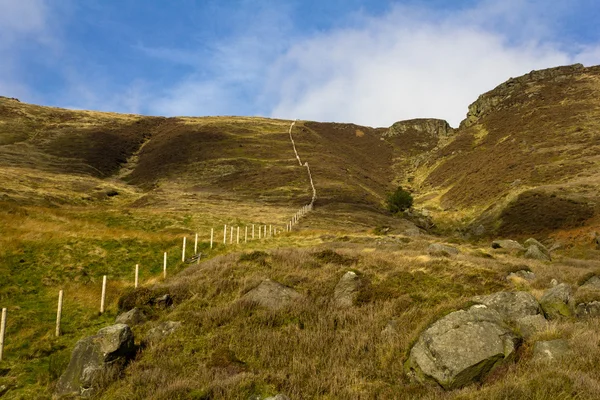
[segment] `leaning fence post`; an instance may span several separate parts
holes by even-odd
[[[63,298],[63,290],[60,290],[59,293],[57,310],[56,325],[55,336],[58,337],[60,336],[60,328],[62,312]]]
[[[139,264],[136,264],[135,269],[135,273],[134,288],[138,288],[139,278]]]
[[[213,242],[214,232],[214,228],[211,228],[210,244],[210,247],[212,250],[213,246]]]
[[[167,271],[167,252],[164,252],[163,270],[163,278],[166,279]]]
[[[102,290],[101,297],[100,312],[101,314],[104,313],[105,307],[106,286],[107,281],[107,277],[105,274],[103,277]]]
[[[182,262],[186,261],[185,260],[186,243],[186,237],[183,237],[183,241],[182,254]]]
[[[0,361],[4,360],[3,359],[4,347],[5,336],[6,326],[6,320],[7,308],[2,308],[2,313],[0,325]]]

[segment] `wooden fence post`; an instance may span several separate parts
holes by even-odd
[[[223,240],[223,244],[226,245],[227,228],[227,225],[224,225],[224,229],[223,233],[224,231]]]
[[[240,228],[241,227],[237,226],[237,230],[236,243],[237,244],[239,245],[240,241]]]
[[[6,324],[7,308],[2,308],[2,314],[0,324],[0,361],[2,361],[3,360],[4,350],[5,334],[6,330]]]
[[[107,281],[107,277],[105,274],[103,277],[102,290],[101,297],[100,312],[101,314],[104,313],[105,307],[106,286]]]
[[[139,278],[139,264],[136,264],[135,269],[135,273],[134,288],[138,288]]]
[[[246,224],[245,229],[244,243],[247,243],[248,235],[248,227]]]
[[[163,278],[166,279],[167,271],[167,252],[164,252],[163,272]]]
[[[272,237],[273,236],[272,231],[272,225],[269,225],[269,237]]]
[[[232,225],[230,228],[230,244],[233,244],[233,237],[234,229]]]
[[[62,312],[63,298],[63,290],[60,290],[59,293],[57,311],[56,323],[55,336],[58,337],[60,336],[60,328]]]
[[[195,234],[194,251],[194,255],[198,254],[197,253],[198,239],[198,233]]]
[[[258,238],[260,241],[262,233],[262,228],[263,227],[259,226],[258,233]]]
[[[213,242],[214,232],[214,228],[211,228],[210,246],[210,249],[214,248],[213,247]]]
[[[252,228],[252,238],[254,241],[255,237],[255,226],[253,223]]]
[[[186,261],[185,260],[186,244],[186,237],[183,238],[182,256],[182,262]]]

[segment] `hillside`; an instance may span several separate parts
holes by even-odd
[[[315,206],[287,233],[285,226],[299,209],[311,201],[312,191],[306,168],[298,163],[288,132],[293,121],[251,117],[155,117],[62,109],[28,104],[0,96],[0,298],[8,313],[5,355],[0,365],[0,395],[9,399],[50,398],[78,340],[114,323],[116,315],[136,305],[148,313],[148,321],[132,327],[137,355],[116,381],[110,383],[98,398],[157,399],[263,399],[281,392],[295,398],[402,398],[411,399],[600,398],[598,318],[567,318],[551,320],[547,328],[522,341],[513,364],[506,365],[476,384],[455,391],[415,383],[405,371],[405,362],[420,333],[436,319],[472,304],[472,297],[502,291],[524,291],[540,300],[555,280],[576,290],[592,276],[600,275],[600,250],[590,237],[600,230],[599,167],[600,67],[574,66],[537,71],[508,81],[478,97],[457,129],[438,119],[413,119],[380,129],[351,124],[296,121],[291,132],[301,161],[309,164],[317,195]],[[246,297],[268,279],[296,291],[301,301],[272,310]],[[577,357],[544,366],[532,358],[536,341],[566,338]],[[551,260],[525,258],[525,250],[491,249],[491,240],[500,237],[520,240],[535,236],[551,249]],[[385,208],[385,198],[398,184],[411,190],[416,200],[411,214],[393,216]],[[341,276],[352,271],[362,283],[349,307],[332,306]],[[157,344],[143,342],[154,328],[167,322],[181,322],[181,328]],[[54,337],[57,294],[62,289],[65,295],[61,336]],[[103,274],[108,276],[106,312],[98,313]],[[260,227],[278,228],[278,235],[251,237],[252,230]],[[174,305],[157,307],[155,298],[169,293]],[[508,273],[533,271],[534,278],[507,279]],[[442,243],[454,249],[448,254],[430,250],[433,243]],[[586,303],[600,301],[600,292],[577,296]],[[133,290],[134,265],[140,264],[140,288]],[[199,260],[189,260],[197,233]],[[163,252],[167,253],[168,274],[163,278]],[[182,258],[182,240],[185,236],[188,248]]]

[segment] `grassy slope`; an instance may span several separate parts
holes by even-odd
[[[409,225],[382,212],[381,203],[392,182],[409,183],[420,190],[417,205],[431,208],[442,221],[472,221],[492,204],[505,204],[526,189],[539,188],[540,193],[561,194],[552,211],[569,201],[579,204],[596,202],[594,121],[598,85],[595,70],[586,70],[563,83],[547,81],[527,87],[540,95],[509,101],[441,145],[427,138],[380,138],[384,131],[348,124],[298,123],[294,135],[301,158],[310,163],[319,196],[315,212],[301,222],[299,233],[233,249],[266,249],[270,254],[262,264],[241,262],[238,255],[223,256],[185,272],[193,288],[168,280],[184,299],[171,314],[156,314],[157,319],[183,319],[184,329],[161,346],[147,350],[129,369],[124,380],[109,388],[106,398],[163,398],[245,398],[252,393],[274,393],[281,390],[296,397],[354,398],[443,396],[437,391],[413,386],[404,379],[400,366],[410,343],[434,316],[463,304],[469,296],[509,287],[503,279],[505,272],[523,261],[501,253],[489,258],[479,249],[463,243],[464,255],[454,260],[429,259],[423,250],[433,238],[413,239],[405,236],[377,237],[365,233],[377,225],[389,225],[398,234]],[[140,263],[145,287],[159,283],[163,250],[169,252],[170,274],[185,267],[180,261],[180,237],[200,231],[201,249],[206,249],[211,226],[271,223],[281,226],[311,196],[304,168],[298,167],[287,134],[290,121],[225,117],[195,118],[161,118],[65,110],[29,105],[0,97],[0,267],[3,271],[0,296],[9,313],[6,359],[0,383],[10,386],[9,398],[44,398],[64,367],[75,341],[113,320],[118,296],[132,284],[133,265]],[[507,397],[557,398],[573,389],[586,399],[595,397],[598,377],[588,365],[598,358],[597,349],[585,347],[594,341],[595,321],[559,324],[547,334],[586,338],[576,350],[585,355],[568,370],[559,365],[519,379],[515,377],[532,366],[526,360],[481,390],[474,388],[445,395],[450,398]],[[236,304],[241,294],[267,276],[282,281],[308,295],[309,302],[278,314]],[[569,257],[594,258],[598,253],[579,246],[568,250],[551,266],[527,262],[539,276],[530,289],[538,296],[552,277],[572,283],[600,266],[593,261],[575,262]],[[345,312],[329,310],[325,301],[340,275],[349,268],[359,269],[373,282],[358,308]],[[487,162],[501,150],[510,155],[523,186],[489,186],[507,174],[504,162]],[[246,364],[242,372],[233,374],[212,362],[214,350],[229,348]],[[320,261],[313,256],[320,245],[336,248],[357,261],[348,266]],[[56,296],[59,288],[65,288],[64,336],[52,338]],[[101,275],[110,275],[108,312],[100,317],[97,312]],[[536,149],[536,173],[525,174],[529,150],[514,135]],[[559,223],[559,235],[582,235],[594,226],[593,219],[569,232]],[[390,340],[380,333],[389,320],[396,320],[401,328]],[[563,153],[556,126],[570,135],[569,152]],[[504,212],[530,211],[525,200]],[[545,121],[545,131],[554,133],[541,141],[537,127]],[[209,257],[229,252],[231,248],[218,245]],[[565,174],[551,172],[559,159]],[[136,329],[138,340],[149,325]],[[193,377],[181,377],[195,365]],[[497,219],[492,217],[480,221],[493,225]],[[489,210],[492,216],[502,213],[502,208]],[[223,233],[218,228],[215,237],[220,242]],[[561,385],[539,386],[550,381]]]
[[[600,181],[600,138],[597,133],[600,110],[600,67],[578,68],[565,67],[538,72],[510,80],[482,96],[471,107],[472,118],[464,121],[452,142],[438,150],[418,172],[421,203],[435,211],[438,218],[447,222],[477,225],[482,224],[490,231],[505,235],[533,234],[567,236],[567,230],[585,227],[579,234],[581,239],[587,233],[597,230],[600,222],[597,217],[600,206],[597,195]],[[476,115],[481,107],[486,111]]]

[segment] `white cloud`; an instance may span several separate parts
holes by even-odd
[[[543,44],[531,33],[515,41],[509,34],[486,29],[481,23],[487,11],[489,16],[503,15],[503,9],[495,7],[488,11],[484,4],[476,10],[470,10],[437,19],[418,10],[398,7],[384,17],[366,19],[360,27],[321,34],[295,44],[278,59],[270,73],[269,90],[278,100],[271,113],[275,117],[354,122],[373,126],[387,126],[398,120],[422,117],[446,118],[454,127],[464,118],[468,106],[480,94],[491,89],[512,76],[521,75],[533,70],[571,63],[573,58],[550,44]],[[518,24],[518,19],[512,17],[511,24]],[[541,22],[535,31],[543,31]]]

